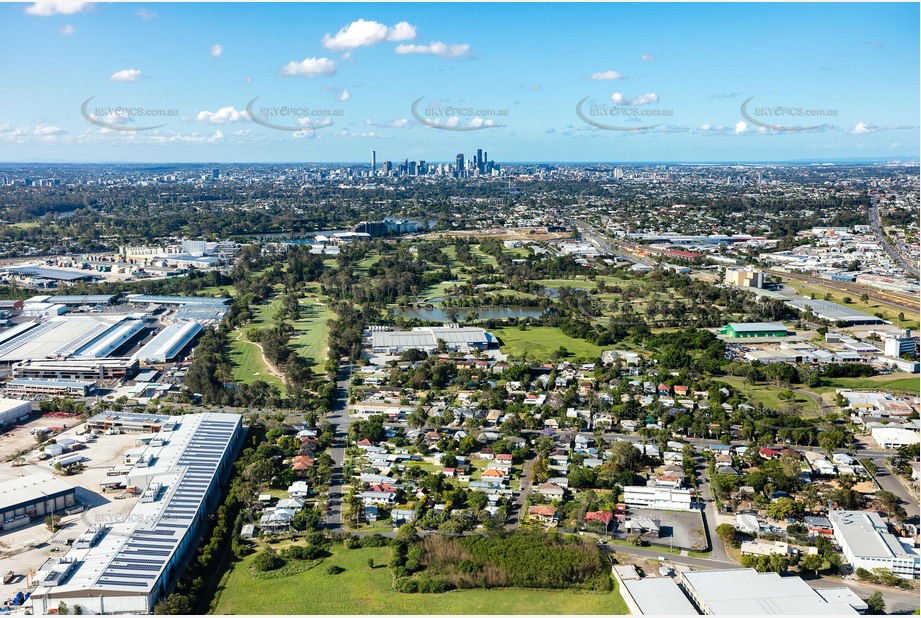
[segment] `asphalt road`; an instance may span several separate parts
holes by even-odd
[[[532,458],[524,462],[521,478],[521,487],[507,519],[506,528],[510,530],[517,528],[519,524],[524,506],[531,486],[531,469],[536,459]]]
[[[334,463],[332,475],[327,494],[327,511],[326,528],[331,531],[339,531],[342,527],[342,518],[344,487],[345,482],[343,466],[348,439],[348,431],[352,421],[347,411],[348,401],[348,389],[351,373],[351,364],[343,363],[340,367],[336,384],[336,397],[333,409],[325,419],[334,427],[334,440],[329,450],[330,455]]]

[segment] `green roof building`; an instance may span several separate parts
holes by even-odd
[[[735,338],[786,337],[788,334],[787,328],[780,322],[758,322],[754,323],[729,323],[720,330],[720,334],[729,336]]]

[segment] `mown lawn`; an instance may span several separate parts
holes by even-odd
[[[502,343],[501,350],[507,354],[515,356],[526,356],[530,359],[543,360],[549,360],[552,353],[558,350],[561,346],[566,348],[569,353],[568,359],[594,359],[600,357],[601,353],[605,348],[594,345],[582,339],[575,339],[564,334],[558,327],[531,327],[523,331],[516,327],[495,329],[492,333],[501,339]]]
[[[277,386],[284,393],[285,387],[281,380],[269,373],[262,360],[260,350],[257,345],[247,340],[241,335],[241,339],[236,339],[238,333],[231,333],[230,338],[231,343],[229,353],[229,357],[232,368],[234,382],[250,384],[258,380]]]
[[[291,340],[292,348],[300,355],[315,362],[316,371],[321,372],[327,357],[328,322],[335,317],[334,312],[325,304],[321,304],[315,299],[311,298],[301,304],[300,319],[293,323],[294,327],[299,334]]]
[[[485,589],[456,591],[440,594],[411,594],[391,592],[392,574],[386,566],[390,558],[390,548],[344,549],[340,544],[332,548],[332,556],[319,561],[308,570],[287,574],[281,571],[255,577],[250,571],[253,555],[233,565],[222,579],[211,609],[212,614],[313,614],[317,615],[398,614],[628,614],[627,608],[618,591],[603,594],[571,591],[527,589]],[[338,575],[327,574],[326,570],[332,564],[346,569]],[[370,557],[376,565],[372,570],[367,565]]]

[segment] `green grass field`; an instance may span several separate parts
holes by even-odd
[[[825,392],[840,388],[846,388],[862,390],[873,390],[877,389],[916,394],[921,393],[921,385],[918,378],[900,374],[896,375],[877,376],[869,378],[841,378],[827,379],[828,385],[815,389],[816,392]]]
[[[314,361],[321,371],[327,357],[328,320],[335,318],[334,312],[325,304],[317,304],[317,300],[313,298],[301,303],[301,318],[292,324],[300,334],[291,340],[292,347],[299,355]]]
[[[318,615],[403,614],[627,614],[628,610],[618,591],[603,594],[569,591],[527,589],[483,589],[456,591],[440,594],[411,594],[392,592],[392,574],[386,566],[390,558],[390,548],[371,548],[347,550],[338,545],[332,548],[333,555],[316,563],[311,569],[286,574],[282,571],[259,576],[251,574],[252,555],[234,564],[222,579],[211,609],[213,614],[314,614]],[[326,574],[329,565],[336,565],[346,569],[338,575]],[[368,568],[368,558],[375,560],[375,569]]]
[[[745,382],[744,378],[733,376],[721,376],[717,380],[727,383],[746,397],[755,404],[760,403],[766,408],[777,409],[788,403],[779,398],[779,394],[787,388],[764,384],[751,385]],[[803,411],[817,411],[817,406],[813,400],[799,393],[795,393],[794,403],[798,404]]]
[[[258,346],[247,340],[241,335],[240,339],[236,339],[237,333],[230,335],[231,343],[229,353],[229,357],[235,382],[249,384],[260,380],[276,386],[285,392],[285,387],[281,380],[270,373],[262,361],[262,357]]]
[[[570,354],[569,359],[592,359],[600,357],[601,353],[605,348],[594,345],[582,339],[575,339],[563,334],[559,328],[551,327],[531,327],[524,331],[516,327],[494,329],[493,334],[499,337],[503,343],[502,350],[507,354],[515,356],[522,356],[527,355],[528,359],[549,360],[552,353],[562,346],[566,348]]]

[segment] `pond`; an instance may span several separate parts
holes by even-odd
[[[540,317],[544,311],[538,307],[480,307],[478,308],[456,308],[458,319],[462,321],[474,310],[481,320],[494,319]],[[417,319],[430,321],[449,322],[445,309],[438,307],[407,307],[394,309],[394,314],[409,319]]]

